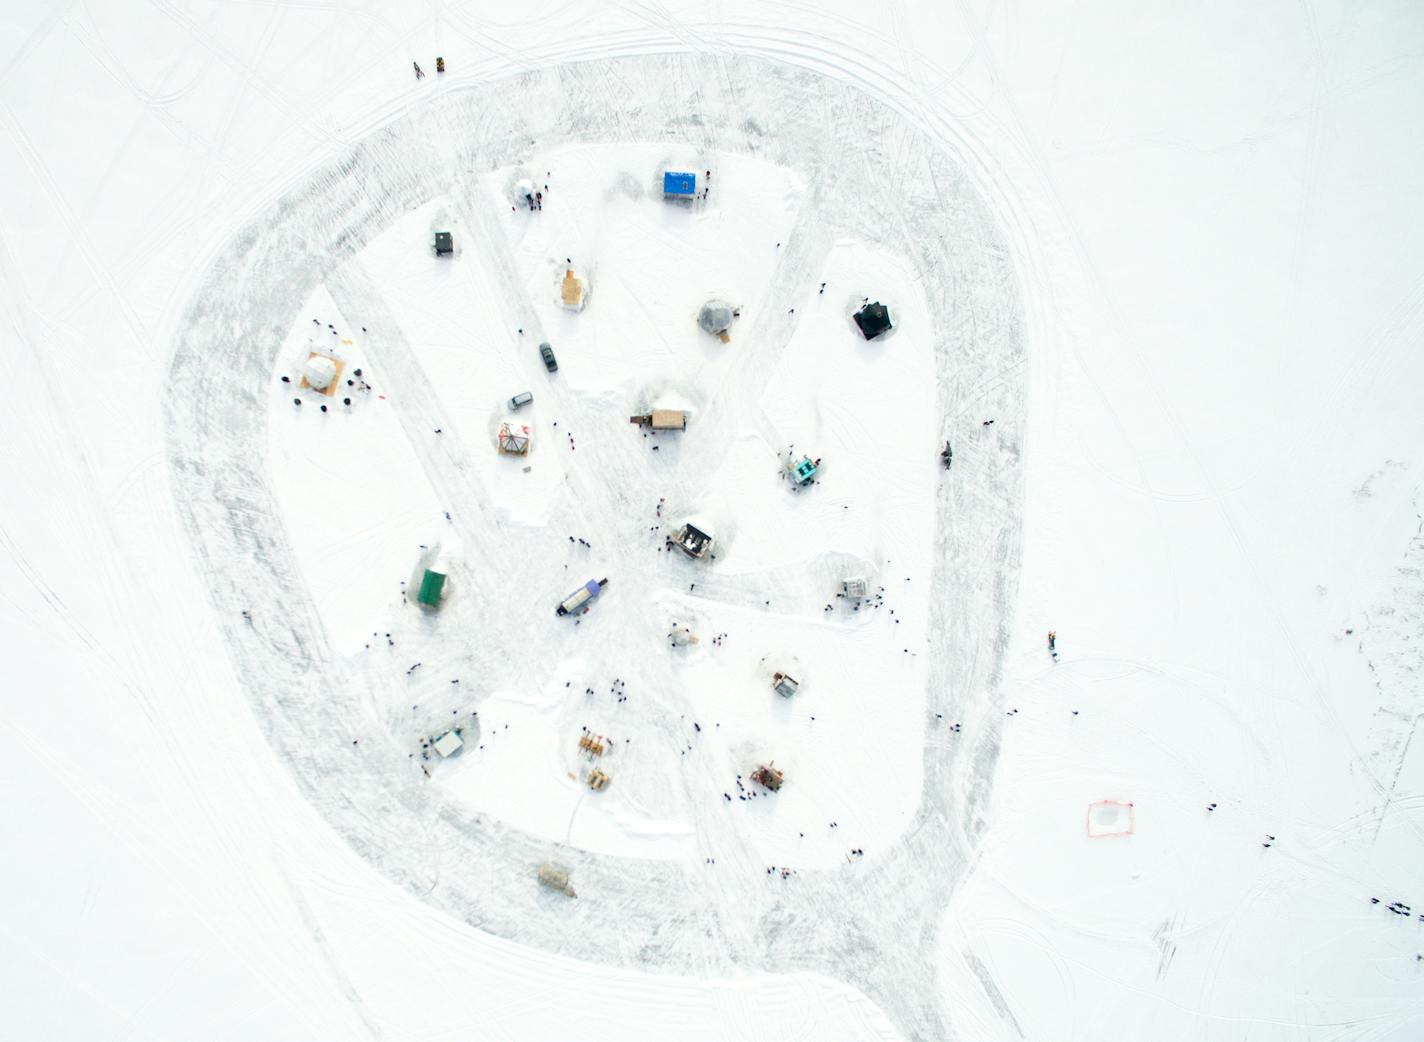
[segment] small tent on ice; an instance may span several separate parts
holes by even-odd
[[[330,395],[336,385],[343,363],[329,356],[312,351],[303,366],[301,381],[302,386]]]
[[[891,329],[892,325],[888,309],[880,302],[866,303],[854,316],[854,320],[866,340],[873,340]]]
[[[697,322],[700,328],[708,333],[719,337],[725,343],[729,338],[729,328],[737,313],[731,305],[719,299],[713,299],[705,303],[698,312]]]
[[[501,454],[518,455],[527,455],[529,451],[531,438],[530,429],[527,425],[519,425],[508,422],[503,422],[500,428],[498,438],[498,449]]]
[[[545,861],[538,869],[538,881],[545,887],[563,892],[567,897],[577,897],[576,893],[569,880],[569,873],[567,869],[552,862]]]
[[[434,234],[434,251],[437,256],[453,254],[453,237],[451,232],[447,231],[436,231]]]

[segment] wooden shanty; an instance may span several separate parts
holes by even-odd
[[[751,774],[751,779],[771,791],[777,791],[783,786],[783,772],[774,766],[774,763],[768,763],[757,767]]]
[[[563,307],[568,310],[575,311],[580,311],[584,308],[587,298],[587,284],[585,280],[575,275],[573,268],[567,268],[560,285],[560,300]]]
[[[579,738],[578,746],[581,751],[591,756],[602,756],[605,750],[604,737],[591,734],[584,734]]]
[[[687,425],[687,413],[681,410],[655,409],[647,414],[631,416],[628,422],[657,431],[685,430]]]
[[[590,789],[597,791],[604,789],[609,782],[610,778],[606,773],[599,769],[595,768],[588,774],[587,783]]]

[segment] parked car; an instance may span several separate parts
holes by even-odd
[[[513,396],[508,403],[511,410],[516,410],[532,402],[533,398],[532,392],[526,391]]]
[[[539,351],[546,368],[550,372],[555,372],[558,368],[558,364],[553,351],[549,343],[545,342],[540,344]]]

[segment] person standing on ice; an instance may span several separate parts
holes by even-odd
[[[1049,631],[1047,636],[1048,644],[1048,649],[1052,658],[1056,661],[1058,657],[1056,649],[1056,631]]]

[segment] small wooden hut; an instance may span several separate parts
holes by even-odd
[[[757,767],[751,774],[751,779],[771,791],[777,791],[783,786],[783,772],[774,766],[774,763],[768,763]]]

